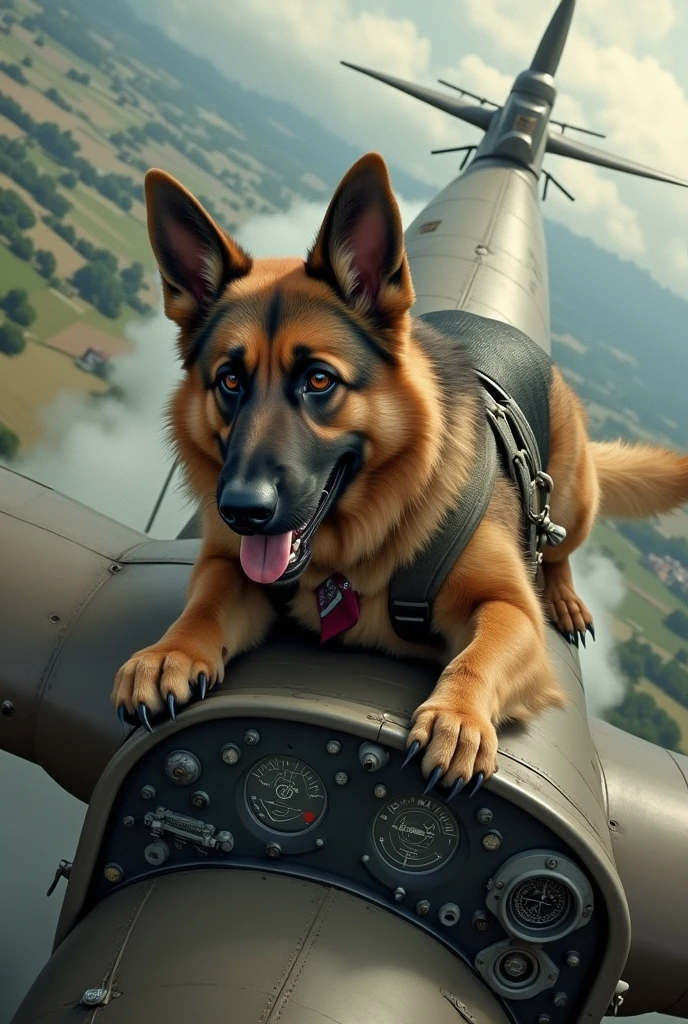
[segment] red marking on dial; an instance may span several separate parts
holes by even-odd
[[[315,813],[308,811],[303,812],[303,817],[306,823],[309,824],[313,822],[315,818]]]

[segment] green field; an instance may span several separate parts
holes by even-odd
[[[46,282],[42,281],[43,289],[30,294],[30,301],[37,313],[37,317],[30,327],[30,332],[41,341],[46,341],[74,322],[75,316],[74,310],[50,291],[46,286]]]

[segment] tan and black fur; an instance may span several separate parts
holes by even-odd
[[[240,537],[219,517],[217,481],[269,472],[278,482],[280,528],[291,529],[314,510],[318,495],[342,450],[356,452],[356,473],[314,537],[312,558],[287,613],[309,629],[320,630],[314,590],[331,572],[344,572],[360,598],[360,620],[341,639],[399,655],[438,654],[403,642],[394,634],[388,614],[388,584],[395,570],[422,548],[468,479],[480,405],[465,351],[409,316],[414,294],[403,244],[401,220],[383,159],[370,153],[353,166],[339,185],[307,259],[253,260],[214,223],[183,187],[159,169],[148,172],[146,185],[149,231],[162,278],[166,315],[179,325],[179,347],[186,371],[169,408],[172,433],[190,488],[203,509],[203,545],[191,577],[186,608],[157,644],[135,654],[117,673],[112,701],[133,714],[141,703],[158,713],[169,695],[184,704],[200,674],[216,685],[234,656],[262,642],[276,614],[262,587],[246,577],[239,562]],[[592,617],[574,589],[568,556],[586,539],[598,515],[649,516],[688,502],[688,456],[652,446],[590,442],[583,407],[555,366],[550,387],[550,457],[547,471],[554,479],[551,519],[567,528],[565,543],[544,549],[544,597],[531,584],[521,551],[520,508],[511,484],[500,478],[485,516],[439,592],[434,609],[434,627],[447,641],[442,670],[433,692],[415,712],[408,742],[421,743],[425,775],[440,766],[446,786],[481,772],[487,779],[496,769],[497,727],[507,719],[526,721],[543,710],[565,704],[546,651],[545,634],[547,616],[565,633],[584,632]],[[326,402],[295,383],[298,364],[329,366],[336,384]],[[227,367],[230,356],[234,377],[244,382],[241,401],[227,409]]]

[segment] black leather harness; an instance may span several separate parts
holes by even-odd
[[[550,521],[549,497],[554,484],[543,468],[548,464],[550,436],[549,403],[552,363],[548,355],[523,333],[505,323],[461,311],[437,311],[417,318],[468,349],[470,363],[479,381],[481,397],[485,406],[485,418],[479,421],[472,475],[458,500],[424,550],[394,574],[389,587],[389,614],[394,630],[401,639],[414,643],[433,644],[439,640],[432,630],[432,605],[447,575],[471,539],[486,512],[500,470],[515,482],[521,500],[524,554],[532,580],[536,580],[544,545],[561,543],[566,531]],[[269,598],[278,609],[289,603],[298,586],[268,587]]]
[[[561,543],[566,532],[549,520],[549,496],[553,483],[544,470],[549,458],[549,397],[552,364],[548,355],[523,333],[507,324],[462,311],[437,311],[418,318],[468,349],[470,362],[480,384],[481,396],[485,404],[485,418],[479,427],[474,467],[469,483],[427,547],[412,562],[396,571],[389,586],[389,613],[394,630],[400,638],[413,643],[432,643],[432,604],[447,574],[468,544],[483,517],[491,499],[499,467],[515,482],[521,499],[524,553],[531,576],[535,582],[545,543]]]

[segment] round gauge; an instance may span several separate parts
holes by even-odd
[[[372,837],[375,848],[382,860],[388,867],[405,872],[431,872],[445,866],[451,860],[459,846],[459,833],[456,819],[446,807],[437,801],[426,797],[404,797],[388,801],[377,814],[372,824]]]
[[[557,924],[570,915],[572,908],[572,896],[569,888],[555,878],[544,876],[536,876],[527,879],[516,886],[509,895],[509,910],[517,922],[532,929],[545,929]]]
[[[247,776],[245,786],[246,803],[253,817],[265,827],[281,833],[300,833],[317,825],[325,815],[327,801],[325,787],[320,777],[311,767],[298,759],[286,756],[276,755],[262,759],[252,767]]]

